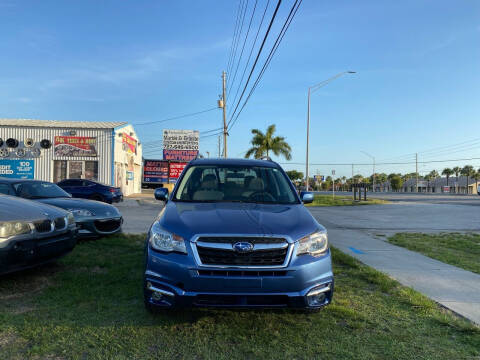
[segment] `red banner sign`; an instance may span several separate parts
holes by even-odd
[[[169,167],[169,178],[172,179],[178,179],[181,174],[183,170],[187,164],[186,162],[170,162]]]
[[[136,154],[137,152],[137,140],[134,138],[130,136],[125,133],[122,133],[122,142],[123,150],[129,153]]]
[[[54,153],[56,157],[81,156],[97,156],[96,143],[96,137],[87,137],[65,136],[54,136]]]

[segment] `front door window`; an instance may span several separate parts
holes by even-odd
[[[84,177],[82,175],[84,174],[83,169],[84,162],[82,161],[69,161],[68,164],[69,165],[68,178],[72,179],[73,178],[80,178]]]

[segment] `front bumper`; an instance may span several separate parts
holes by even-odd
[[[93,216],[95,217],[87,217],[75,219],[77,227],[79,230],[79,237],[101,236],[114,234],[120,232],[123,222],[123,217],[109,217],[105,218],[99,217]]]
[[[318,259],[308,256],[292,257],[289,266],[279,269],[234,269],[224,270],[213,267],[198,267],[192,257],[180,254],[164,254],[153,251],[149,248],[147,252],[147,263],[144,279],[144,289],[145,301],[152,305],[165,308],[176,307],[209,307],[250,308],[276,308],[280,307],[301,308],[319,308],[329,304],[332,300],[334,289],[334,282],[331,264],[331,256],[330,251]],[[318,293],[318,302],[312,305],[309,294]]]
[[[20,240],[14,240],[9,243],[7,247],[0,249],[0,274],[4,274],[29,268],[53,261],[63,256],[71,251],[75,247],[77,235],[76,229],[71,229],[66,232],[59,234],[54,234],[46,237],[32,238]]]

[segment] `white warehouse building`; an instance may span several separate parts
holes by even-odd
[[[0,119],[0,177],[35,179],[56,182],[70,178],[80,178],[93,180],[113,186],[120,187],[125,195],[141,192],[142,149],[133,127],[125,122],[95,122],[7,119]]]

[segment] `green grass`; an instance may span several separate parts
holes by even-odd
[[[480,234],[474,234],[446,233],[432,234],[410,233],[399,233],[389,238],[388,241],[393,244],[407,248],[407,249],[421,253],[427,256],[452,265],[480,274]]]
[[[314,196],[314,200],[311,204],[306,204],[306,206],[347,206],[366,205],[385,204],[389,202],[385,200],[368,198],[367,195],[367,201],[360,201],[356,202],[353,200],[353,196],[349,196],[335,195],[335,198],[331,195],[326,195],[323,194]]]
[[[413,290],[400,286],[397,282],[332,248],[337,291],[333,303],[321,312],[310,314],[286,310],[241,311],[196,309],[188,309],[174,313],[152,315],[144,310],[142,296],[143,236],[115,236],[100,240],[80,243],[73,252],[58,263],[21,273],[0,278],[0,359],[144,359],[321,359],[477,359],[480,355],[480,330],[464,320],[458,318]]]

